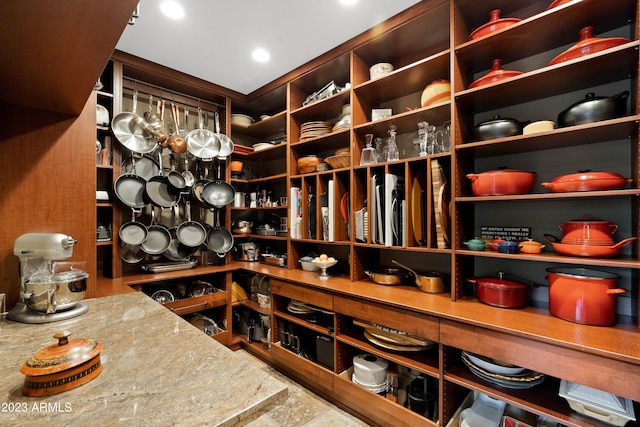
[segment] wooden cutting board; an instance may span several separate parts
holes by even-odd
[[[426,213],[424,209],[422,201],[423,199],[422,195],[424,191],[425,179],[424,169],[420,169],[416,174],[413,181],[411,197],[411,218],[414,235],[416,242],[423,246],[424,242],[424,235],[426,230],[423,230],[423,217]]]
[[[433,190],[433,201],[436,229],[437,248],[442,249],[448,248],[447,240],[449,236],[445,237],[445,224],[443,224],[443,218],[442,216],[443,212],[441,196],[443,194],[446,183],[446,178],[442,169],[437,159],[432,159],[431,162],[432,186]]]
[[[385,341],[392,344],[406,346],[428,346],[433,344],[433,341],[413,335],[407,334],[399,334],[381,329],[369,323],[360,320],[354,319],[354,325],[364,327],[366,332],[370,335],[379,340]]]

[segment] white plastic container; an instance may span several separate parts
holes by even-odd
[[[388,361],[371,354],[361,354],[353,357],[354,374],[362,385],[377,386],[383,384],[386,380],[387,375]]]
[[[370,78],[371,80],[379,78],[387,74],[391,73],[394,69],[393,65],[389,63],[378,63],[370,67]]]
[[[623,426],[629,421],[635,421],[635,415],[632,401],[612,394],[582,385],[564,380],[560,380],[559,395],[568,401],[570,408],[579,413],[611,424],[617,426]]]

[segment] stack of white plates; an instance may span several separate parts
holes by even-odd
[[[300,140],[302,140],[320,136],[330,133],[332,129],[332,125],[330,122],[322,121],[313,121],[301,124],[300,135]]]
[[[545,377],[543,374],[520,367],[512,365],[505,364],[483,356],[462,351],[462,359],[473,374],[489,382],[506,388],[515,389],[525,389],[533,387],[543,382]]]

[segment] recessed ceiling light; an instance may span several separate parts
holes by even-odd
[[[339,0],[339,2],[345,5],[351,5],[357,3],[358,0]]]
[[[161,11],[168,17],[172,19],[182,19],[185,14],[184,10],[178,2],[174,1],[164,1],[160,6]]]
[[[252,57],[255,61],[260,62],[266,62],[270,59],[270,55],[266,50],[261,48],[256,48],[252,53]]]

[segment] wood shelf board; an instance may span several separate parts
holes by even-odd
[[[268,308],[264,308],[259,305],[258,302],[248,299],[239,301],[233,304],[245,307],[249,309],[266,315],[270,314],[270,309]]]
[[[633,41],[629,43],[581,58],[523,73],[514,77],[478,87],[461,91],[454,94],[455,99],[458,107],[476,113],[500,108],[571,92],[584,88],[586,81],[591,87],[624,79],[636,74],[638,69],[638,49],[640,45],[640,41]],[[470,79],[467,84],[471,83]]]
[[[339,118],[343,105],[350,103],[351,93],[351,89],[345,89],[327,98],[290,111],[290,117],[300,125],[303,123],[311,121],[328,121]],[[322,87],[321,85],[318,89]]]
[[[261,140],[281,134],[286,132],[286,118],[287,114],[286,111],[281,111],[266,119],[262,120],[257,117],[253,117],[257,121],[249,126],[244,126],[231,123],[232,136],[236,133],[252,137]]]
[[[634,138],[638,136],[638,125],[640,121],[640,115],[631,115],[624,117],[568,127],[558,128],[550,131],[527,135],[521,135],[505,138],[500,138],[483,141],[470,142],[456,145],[454,149],[459,156],[488,157],[529,152],[559,148],[583,146],[588,143],[596,143]]]
[[[400,134],[413,132],[417,134],[417,123],[423,121],[440,124],[450,119],[450,113],[451,103],[447,101],[442,103],[427,107],[398,113],[388,118],[356,125],[354,127],[354,131],[360,135],[371,133],[375,135],[387,135],[387,131],[391,125],[396,125]]]
[[[593,266],[619,268],[640,269],[640,264],[636,259],[628,258],[598,258],[576,257],[561,255],[551,252],[543,252],[540,254],[504,254],[493,251],[473,251],[465,249],[459,249],[455,252],[461,256],[485,257],[490,258],[497,258],[517,260],[524,260],[532,262],[560,263],[565,264],[582,264],[587,263]]]
[[[418,92],[422,92],[426,86],[436,79],[447,79],[450,74],[449,67],[450,59],[448,49],[416,63],[402,68],[396,69],[390,74],[374,80],[370,80],[354,88],[355,95],[369,104],[376,104]]]

